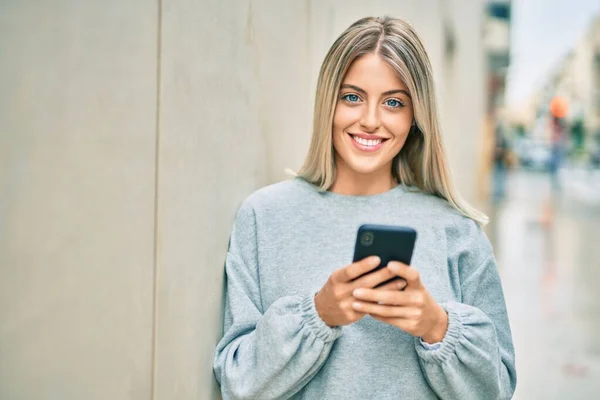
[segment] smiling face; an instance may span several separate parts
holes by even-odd
[[[343,79],[333,120],[333,145],[335,150],[336,174],[336,187],[341,184],[340,180],[350,181],[379,180],[389,183],[392,179],[392,163],[394,158],[401,150],[409,133],[413,119],[413,107],[407,87],[397,76],[392,67],[376,54],[367,54],[354,61]]]

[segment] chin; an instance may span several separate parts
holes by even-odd
[[[382,163],[378,163],[374,164],[375,163],[354,162],[351,162],[347,165],[353,172],[364,175],[369,175],[378,172],[386,166]]]

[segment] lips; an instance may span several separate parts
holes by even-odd
[[[367,135],[349,134],[352,142],[356,148],[362,151],[369,152],[373,152],[378,150],[388,139],[381,138],[374,135]]]

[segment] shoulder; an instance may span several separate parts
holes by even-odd
[[[441,230],[445,233],[446,239],[457,247],[462,247],[477,248],[487,253],[492,250],[488,239],[480,223],[463,214],[457,209],[444,199],[434,195],[421,192],[417,192],[409,191],[409,198],[413,207],[421,218],[428,221],[439,230]]]
[[[296,179],[291,179],[263,187],[257,190],[244,199],[238,209],[235,215],[231,236],[238,239],[242,238],[241,242],[248,243],[254,243],[256,237],[257,231],[264,229],[270,229],[294,215],[294,209],[299,204],[306,201],[306,197],[310,195],[312,189],[313,193],[317,190],[311,188],[307,182]]]
[[[446,200],[435,195],[422,192],[412,188],[407,188],[405,199],[410,203],[407,205],[423,218],[435,221],[437,226],[456,225],[460,226],[465,225],[469,225],[472,220],[461,213]]]
[[[283,204],[294,203],[304,199],[316,191],[309,183],[299,178],[295,178],[288,180],[279,182],[260,188],[247,197],[244,203],[257,209],[268,208]]]
[[[280,209],[292,209],[301,204],[304,204],[317,194],[317,190],[314,186],[300,178],[295,178],[276,183],[260,188],[248,196],[242,203],[238,213],[246,214],[250,213],[254,214],[259,213],[259,214]]]

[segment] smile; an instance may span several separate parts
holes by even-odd
[[[349,134],[355,147],[362,151],[371,151],[369,152],[375,151],[382,147],[383,143],[388,139],[376,138],[378,139],[366,139],[355,135]]]

